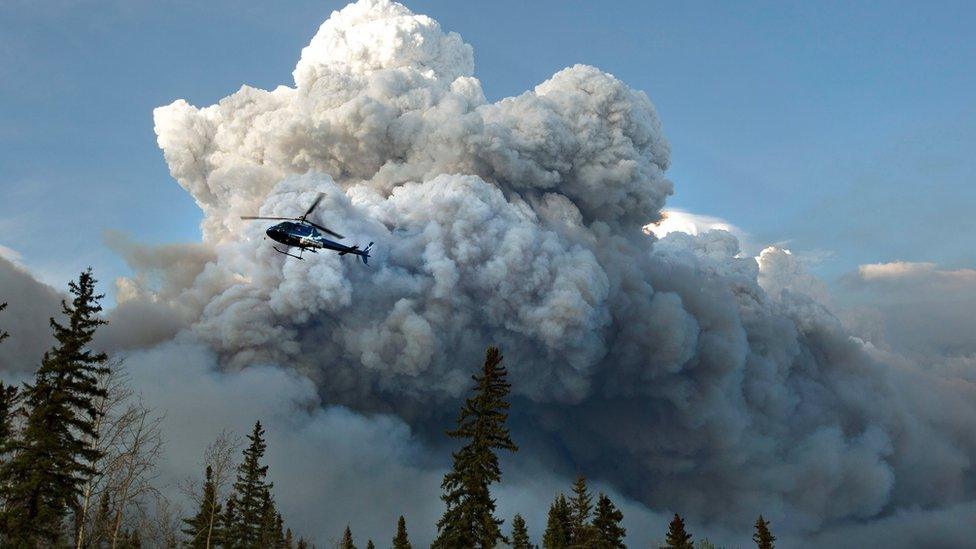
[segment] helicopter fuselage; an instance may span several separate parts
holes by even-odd
[[[277,224],[267,229],[266,234],[269,238],[287,246],[314,251],[321,248],[337,251],[340,255],[353,254],[365,258],[369,257],[368,250],[362,250],[355,246],[347,246],[326,238],[317,230],[313,227],[305,224],[286,221]]]

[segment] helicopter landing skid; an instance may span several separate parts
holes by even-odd
[[[279,253],[295,258],[300,260],[304,260],[304,259],[301,255],[301,251],[299,255],[295,255],[286,251],[281,250],[275,246],[273,246],[273,249]],[[304,251],[304,247],[299,249],[303,251]]]

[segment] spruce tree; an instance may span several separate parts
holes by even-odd
[[[221,510],[221,506],[217,500],[216,487],[214,483],[212,467],[207,466],[205,473],[205,478],[199,507],[197,513],[192,517],[184,519],[185,526],[182,531],[188,538],[185,546],[194,549],[207,549],[214,546],[216,541],[220,537],[219,526]]]
[[[502,357],[497,347],[488,347],[484,364],[479,374],[472,377],[475,383],[473,396],[467,399],[459,414],[456,429],[447,433],[449,437],[468,441],[461,449],[453,454],[453,469],[445,475],[442,485],[445,493],[441,496],[447,508],[437,525],[438,534],[431,547],[438,548],[473,547],[493,548],[500,539],[504,540],[500,527],[503,521],[494,517],[495,501],[490,494],[490,485],[501,480],[501,472],[496,450],[517,451],[517,447],[511,439],[506,423],[509,405],[506,399],[512,386],[506,381],[507,371],[501,365]]]
[[[237,547],[239,538],[236,505],[232,496],[227,501],[223,513],[220,518],[219,533],[219,544],[223,547],[228,549]]]
[[[683,519],[676,513],[673,519],[669,525],[669,530],[666,537],[666,545],[661,549],[695,549],[691,541],[692,535],[686,532]]]
[[[354,544],[350,527],[349,528],[348,524],[344,532],[342,540],[340,541],[339,548],[342,549],[356,549]]]
[[[0,465],[6,461],[6,456],[10,449],[15,437],[14,420],[20,398],[18,388],[12,385],[5,385],[0,381]]]
[[[309,546],[307,541],[303,538],[300,538],[296,546],[296,549],[308,549]]]
[[[285,549],[294,549],[294,544],[293,533],[290,528],[287,528],[285,532],[284,541],[284,545]]]
[[[592,510],[592,498],[587,489],[585,479],[580,473],[573,485],[573,496],[570,502],[571,513],[570,518],[570,547],[585,549],[590,547],[593,540],[593,531],[589,521],[590,514]]]
[[[283,521],[280,515],[277,511],[269,492],[264,495],[264,501],[262,505],[261,520],[261,531],[259,537],[259,546],[263,548],[268,547],[279,547],[283,542]]]
[[[98,384],[98,377],[109,371],[104,365],[108,355],[91,351],[89,346],[98,327],[106,323],[99,315],[102,309],[99,302],[103,295],[94,293],[96,281],[89,268],[68,285],[72,302],[62,301],[62,311],[68,322],[64,325],[50,318],[56,342],[54,347],[44,355],[32,385],[25,385],[24,402],[26,421],[20,436],[8,446],[14,453],[0,474],[6,502],[0,522],[7,546],[58,545],[62,535],[62,522],[77,501],[83,484],[94,472],[89,464],[100,458],[99,452],[84,442],[97,436],[94,425],[97,413],[92,401],[107,394]]]
[[[375,545],[371,539],[368,539],[366,547],[366,549],[375,549]]]
[[[551,505],[548,515],[547,522],[547,526],[543,538],[543,547],[546,549],[564,549],[569,546],[571,537],[570,533],[571,513],[570,507],[564,495],[560,494]]]
[[[0,382],[0,465],[4,462],[5,455],[8,451],[8,447],[14,434],[13,421],[17,407],[18,401],[18,389],[14,386],[10,385],[6,385]],[[9,337],[9,333],[0,328],[0,342]],[[0,311],[2,311],[7,307],[7,303],[0,303]]]
[[[0,342],[1,342],[8,337],[9,337],[9,333],[4,330],[0,329]],[[1,312],[6,309],[7,305],[6,301],[5,303],[0,303],[0,312]]]
[[[392,549],[411,549],[411,545],[409,541],[405,522],[405,518],[401,515],[398,520],[397,531],[393,541]]]
[[[268,466],[260,464],[266,449],[263,428],[258,420],[253,430],[247,437],[250,443],[243,453],[244,458],[238,469],[232,500],[234,504],[234,524],[227,541],[234,547],[241,547],[247,549],[260,547],[263,540],[262,535],[267,529],[270,510],[270,490],[274,485],[266,480]]]
[[[512,528],[511,545],[512,549],[532,549],[532,547],[527,529],[526,523],[520,514],[516,514],[512,521]]]
[[[620,524],[623,518],[622,513],[605,494],[600,493],[598,498],[593,525],[596,537],[594,546],[603,549],[625,549],[624,538],[627,532]]]
[[[752,539],[756,542],[758,549],[774,549],[774,542],[776,539],[769,530],[769,522],[763,519],[762,515],[760,515],[755,524],[755,532]]]

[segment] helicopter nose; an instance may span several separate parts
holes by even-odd
[[[266,230],[266,235],[269,237],[274,238],[277,232],[277,230],[275,227],[271,227]]]

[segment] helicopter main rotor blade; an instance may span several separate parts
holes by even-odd
[[[315,199],[311,205],[302,217],[304,219],[313,212],[318,205],[321,201],[324,196],[324,193],[319,192]]]
[[[286,217],[280,217],[258,216],[239,216],[243,220],[297,220],[300,218]]]
[[[346,238],[342,235],[313,222],[305,220],[305,222],[320,230],[324,232],[340,239]]]

